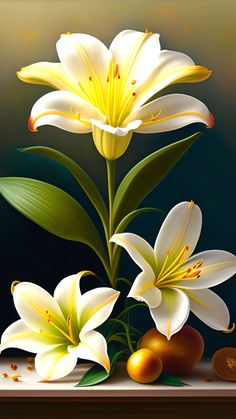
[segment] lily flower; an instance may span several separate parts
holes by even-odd
[[[229,331],[229,312],[227,306],[220,297],[208,288],[215,286],[225,281],[236,273],[236,256],[226,251],[220,250],[209,250],[191,256],[195,248],[200,234],[202,222],[202,216],[200,208],[192,202],[181,202],[170,211],[163,223],[158,235],[153,249],[148,242],[136,234],[126,233],[113,235],[111,241],[125,248],[131,257],[142,270],[135,279],[128,296],[140,301],[144,301],[148,306],[157,329],[169,339],[174,334],[180,330],[188,318],[190,310],[202,321],[215,330]]]
[[[81,271],[80,273],[66,277],[57,285],[53,297],[41,287],[33,283],[27,282],[14,282],[12,288],[14,303],[17,311],[21,319],[16,321],[5,330],[1,339],[0,351],[9,348],[17,348],[36,353],[35,366],[37,373],[46,380],[54,380],[65,376],[71,372],[77,363],[77,357],[101,364],[109,373],[110,363],[107,351],[107,344],[105,338],[98,332],[94,330],[108,318],[120,293],[108,287],[96,288],[81,295],[80,288],[80,280],[82,276],[93,274],[88,271]]]
[[[183,53],[167,50],[161,50],[158,34],[146,31],[145,33],[132,30],[124,30],[117,35],[112,42],[109,49],[99,39],[86,34],[63,34],[56,45],[60,63],[41,62],[30,65],[21,69],[17,74],[22,81],[29,83],[44,84],[59,90],[44,95],[33,106],[29,120],[29,129],[34,132],[42,125],[52,125],[73,133],[83,133],[92,132],[95,145],[100,154],[107,159],[112,160],[121,156],[126,150],[130,142],[133,132],[144,133],[155,133],[174,130],[195,122],[203,123],[209,128],[213,126],[214,120],[206,106],[200,100],[184,94],[170,94],[148,101],[170,84],[197,82],[207,79],[212,72],[203,66],[195,65],[192,59]]]

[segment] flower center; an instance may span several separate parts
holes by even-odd
[[[185,267],[183,269],[179,269],[187,259],[187,255],[190,249],[190,245],[185,245],[180,251],[171,263],[170,260],[170,256],[169,251],[167,254],[159,274],[155,282],[155,286],[159,288],[173,285],[176,281],[195,280],[200,278],[201,271],[200,268],[203,263],[203,258],[191,266]]]
[[[74,345],[78,345],[79,342],[75,339],[72,328],[71,319],[70,315],[67,319],[68,333],[64,331],[62,327],[56,323],[52,316],[49,312],[50,311],[46,310],[47,321],[52,327],[58,331],[65,337]],[[40,332],[43,333],[42,329]]]
[[[88,79],[78,83],[80,90],[80,95],[98,109],[99,109],[102,114],[106,116],[108,124],[114,126],[114,127],[121,126],[126,117],[128,116],[136,94],[135,89],[136,80],[128,81],[126,77],[121,77],[119,64],[111,60],[109,66],[105,83],[101,83],[94,71],[88,77]]]

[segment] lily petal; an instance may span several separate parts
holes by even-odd
[[[149,272],[143,271],[136,278],[127,297],[132,297],[139,301],[143,301],[150,307],[157,307],[161,302],[162,298],[162,294],[160,290],[158,288],[154,287],[155,280],[155,276],[156,275],[152,274],[151,278]]]
[[[97,120],[91,120],[93,127],[95,126],[101,129],[102,130],[121,137],[125,136],[131,131],[137,130],[138,127],[142,124],[142,120],[133,120],[123,127],[114,127]],[[122,140],[121,138],[120,141]]]
[[[110,241],[115,243],[121,246],[126,249],[126,250],[134,261],[142,270],[147,272],[150,277],[154,275],[156,268],[155,259],[153,249],[148,242],[141,237],[133,233],[121,233],[119,234],[115,234],[111,237]]]
[[[43,334],[37,333],[33,331],[25,324],[23,320],[18,320],[12,324],[6,329],[2,335],[1,339],[0,352],[8,348],[16,348],[28,351],[34,353],[45,351],[50,346],[59,344],[64,342],[63,338],[62,338],[48,334]]]
[[[169,341],[172,335],[178,332],[182,327],[186,321],[189,315],[190,308],[189,299],[185,293],[177,289],[161,289],[162,293],[162,302],[158,307],[154,308],[150,308],[150,312],[153,319],[155,323],[157,329],[166,336]]]
[[[82,339],[83,335],[101,325],[110,315],[113,309],[114,305],[116,301],[119,296],[120,292],[108,287],[101,287],[90,290],[81,296],[79,305],[77,307],[77,315],[80,332],[80,339]]]
[[[189,280],[179,281],[174,285],[184,289],[205,289],[220,284],[228,279],[233,276],[236,272],[236,256],[229,252],[221,250],[209,250],[197,254],[191,257],[181,268],[182,269],[190,267],[200,261],[203,261],[202,266],[198,269],[200,269],[200,277],[195,280]]]
[[[79,93],[78,86],[74,82],[64,71],[61,63],[42,62],[38,62],[23,68],[17,73],[18,78],[27,83],[47,85],[56,89],[70,91],[75,93]]]
[[[103,366],[108,374],[110,370],[110,361],[107,352],[107,344],[105,338],[98,332],[93,330],[83,335],[82,339],[78,346],[74,348],[69,348],[70,353],[75,353],[78,358],[89,360],[98,363]]]
[[[94,273],[90,271],[81,271],[76,274],[68,276],[59,282],[54,292],[54,297],[61,309],[65,318],[73,315],[73,313],[77,313],[77,307],[79,303],[79,300],[81,296],[80,285],[80,281],[83,276],[94,275]]]
[[[37,372],[43,379],[48,380],[53,380],[61,378],[69,374],[74,368],[77,362],[77,356],[73,353],[69,353],[67,349],[67,345],[59,345],[45,352],[39,353],[36,355],[35,362],[35,368]]]
[[[98,39],[90,35],[75,33],[77,34],[62,35],[56,45],[59,58],[65,70],[76,83],[90,82],[90,79],[95,82],[99,81],[101,83],[106,82],[108,67],[111,58],[111,54],[105,45]]]
[[[227,307],[223,300],[216,294],[213,291],[206,289],[202,290],[186,290],[186,294],[187,294],[190,300],[190,308],[193,313],[202,321],[213,329],[218,330],[227,331],[229,326],[230,318],[229,312]]]
[[[70,132],[79,133],[91,132],[92,131],[90,120],[91,118],[102,119],[101,114],[87,102],[74,93],[63,91],[54,91],[56,92],[51,92],[41,97],[33,106],[29,120],[29,129],[32,131],[37,131],[38,126],[47,125],[52,125]]]
[[[203,81],[209,77],[213,73],[205,67],[195,65],[192,59],[185,54],[176,51],[162,50],[159,55],[159,59],[158,64],[144,84],[139,87],[136,92],[137,94],[137,98],[135,108],[136,109],[161,90],[165,88],[166,86],[177,83],[190,83]]]
[[[162,225],[156,240],[154,248],[154,251],[159,270],[168,256],[167,263],[168,265],[179,257],[180,257],[179,263],[180,261],[184,262],[193,252],[198,241],[200,234],[202,222],[202,216],[200,208],[192,202],[181,202],[172,208],[168,214]],[[181,251],[183,254],[181,257]]]
[[[59,306],[52,296],[45,290],[36,284],[28,282],[21,282],[14,287],[13,297],[15,306],[18,313],[27,326],[33,331],[44,334],[44,333],[56,336],[62,336],[58,330],[51,325],[49,321],[49,316],[51,320],[58,325],[67,333],[67,325]]]
[[[117,35],[112,42],[109,49],[111,51],[114,63],[118,65],[121,80],[131,84],[133,82],[137,87],[147,79],[158,64],[160,49],[159,34],[154,34],[150,32],[145,32],[145,33],[132,30],[124,30]]]
[[[134,120],[140,119],[143,123],[134,131],[141,133],[150,133],[172,131],[193,123],[202,123],[210,127],[213,125],[213,117],[204,103],[193,97],[181,94],[172,94],[170,95],[163,96],[145,105],[127,118],[123,123],[129,123],[134,117]]]

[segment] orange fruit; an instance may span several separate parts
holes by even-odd
[[[149,349],[156,353],[161,358],[163,365],[163,371],[175,374],[183,374],[189,372],[202,357],[204,350],[204,341],[200,333],[195,329],[185,324],[180,331],[173,335],[170,340],[169,340],[155,328],[148,331],[142,338],[140,342],[139,349],[144,348]]]
[[[129,358],[127,362],[127,371],[131,379],[140,383],[150,383],[156,380],[160,376],[162,369],[162,362],[159,356],[152,351],[148,349],[143,348],[133,353]]]
[[[212,360],[212,364],[213,370],[218,377],[224,380],[231,381],[236,381],[236,348],[234,347],[224,347],[226,348],[222,348],[216,352],[213,356]]]

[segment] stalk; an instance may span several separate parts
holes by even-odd
[[[109,217],[108,226],[108,230],[107,245],[110,265],[110,269],[111,273],[109,279],[111,284],[113,288],[116,288],[116,280],[115,276],[116,272],[116,268],[114,265],[113,260],[114,262],[113,255],[113,246],[114,244],[110,242],[109,241],[113,234],[113,205],[115,190],[115,184],[116,164],[116,160],[110,160],[106,159],[107,173],[107,179],[108,199]]]

